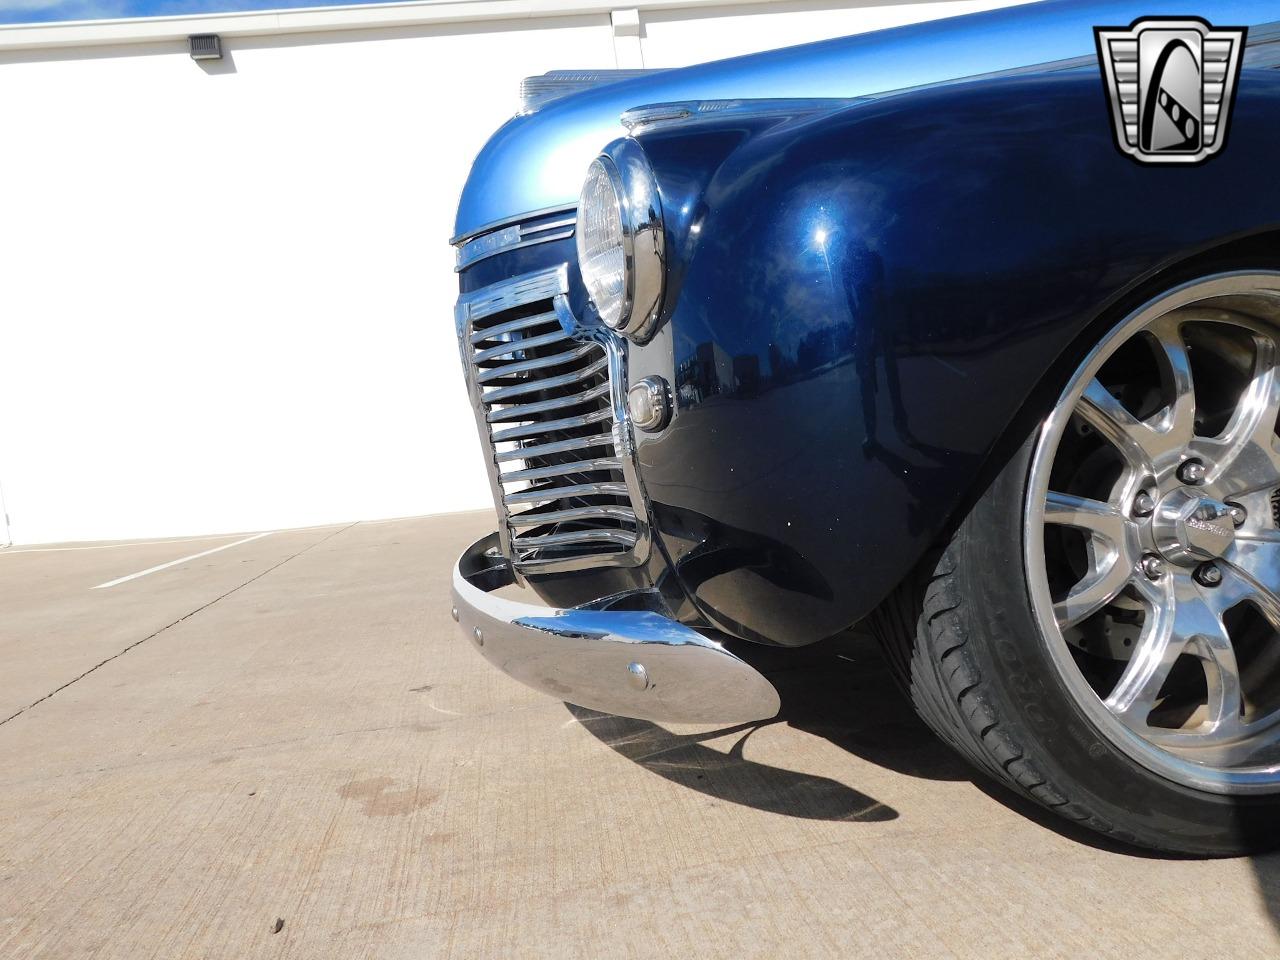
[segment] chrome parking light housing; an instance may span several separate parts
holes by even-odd
[[[661,377],[649,376],[630,386],[627,396],[628,414],[634,426],[649,432],[657,431],[667,424],[670,414],[669,388]]]
[[[579,202],[576,239],[579,268],[591,302],[603,323],[633,340],[644,341],[651,334],[661,312],[665,275],[665,242],[661,202],[654,174],[640,145],[630,138],[617,141],[589,167]]]

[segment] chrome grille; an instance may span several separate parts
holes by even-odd
[[[463,297],[458,303],[458,333],[469,388],[488,459],[505,552],[520,569],[545,571],[640,562],[648,540],[626,427],[621,414],[622,362],[620,349],[608,331],[580,327],[566,305],[567,273],[564,266],[500,283]]]

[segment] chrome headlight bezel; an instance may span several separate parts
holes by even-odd
[[[617,212],[621,225],[620,241],[623,257],[623,276],[621,302],[614,318],[613,304],[603,305],[592,301],[606,325],[633,340],[642,341],[651,335],[661,313],[665,279],[665,237],[661,201],[652,169],[639,144],[630,138],[617,141],[592,163],[608,177],[618,208]],[[588,214],[585,195],[580,200],[577,215],[576,243],[579,266],[590,297],[593,284],[584,269],[584,241]]]

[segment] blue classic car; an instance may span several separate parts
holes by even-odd
[[[526,81],[524,109],[483,148],[462,194],[455,237],[461,292],[455,315],[462,359],[500,521],[498,531],[466,551],[455,568],[453,614],[479,652],[505,673],[564,701],[623,716],[670,722],[753,722],[776,714],[780,696],[754,662],[761,649],[808,645],[859,626],[875,633],[918,712],[946,743],[1005,786],[1109,837],[1163,850],[1219,855],[1274,844],[1280,800],[1280,60],[1280,11],[1273,0],[1198,0],[1193,11],[1074,0],[1036,4],[662,72],[553,73]]]

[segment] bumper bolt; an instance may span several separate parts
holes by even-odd
[[[1141,570],[1149,579],[1154,580],[1159,579],[1164,573],[1164,563],[1160,558],[1154,555],[1148,555],[1142,559],[1140,566]]]
[[[1222,583],[1223,575],[1216,563],[1209,562],[1203,564],[1195,571],[1194,576],[1197,582],[1204,586],[1210,587],[1214,587]]]
[[[1141,492],[1134,497],[1132,509],[1133,514],[1138,517],[1145,517],[1151,515],[1154,511],[1155,507],[1155,503],[1152,497],[1146,492]]]
[[[1203,463],[1198,460],[1188,460],[1181,465],[1178,470],[1178,477],[1184,484],[1195,485],[1201,484],[1204,480],[1206,475],[1206,469]]]
[[[1243,525],[1247,518],[1247,513],[1244,507],[1237,504],[1229,504],[1229,513],[1235,526],[1239,527]]]
[[[643,691],[649,687],[650,683],[646,668],[641,664],[637,662],[630,662],[627,667],[629,685],[634,689]]]

